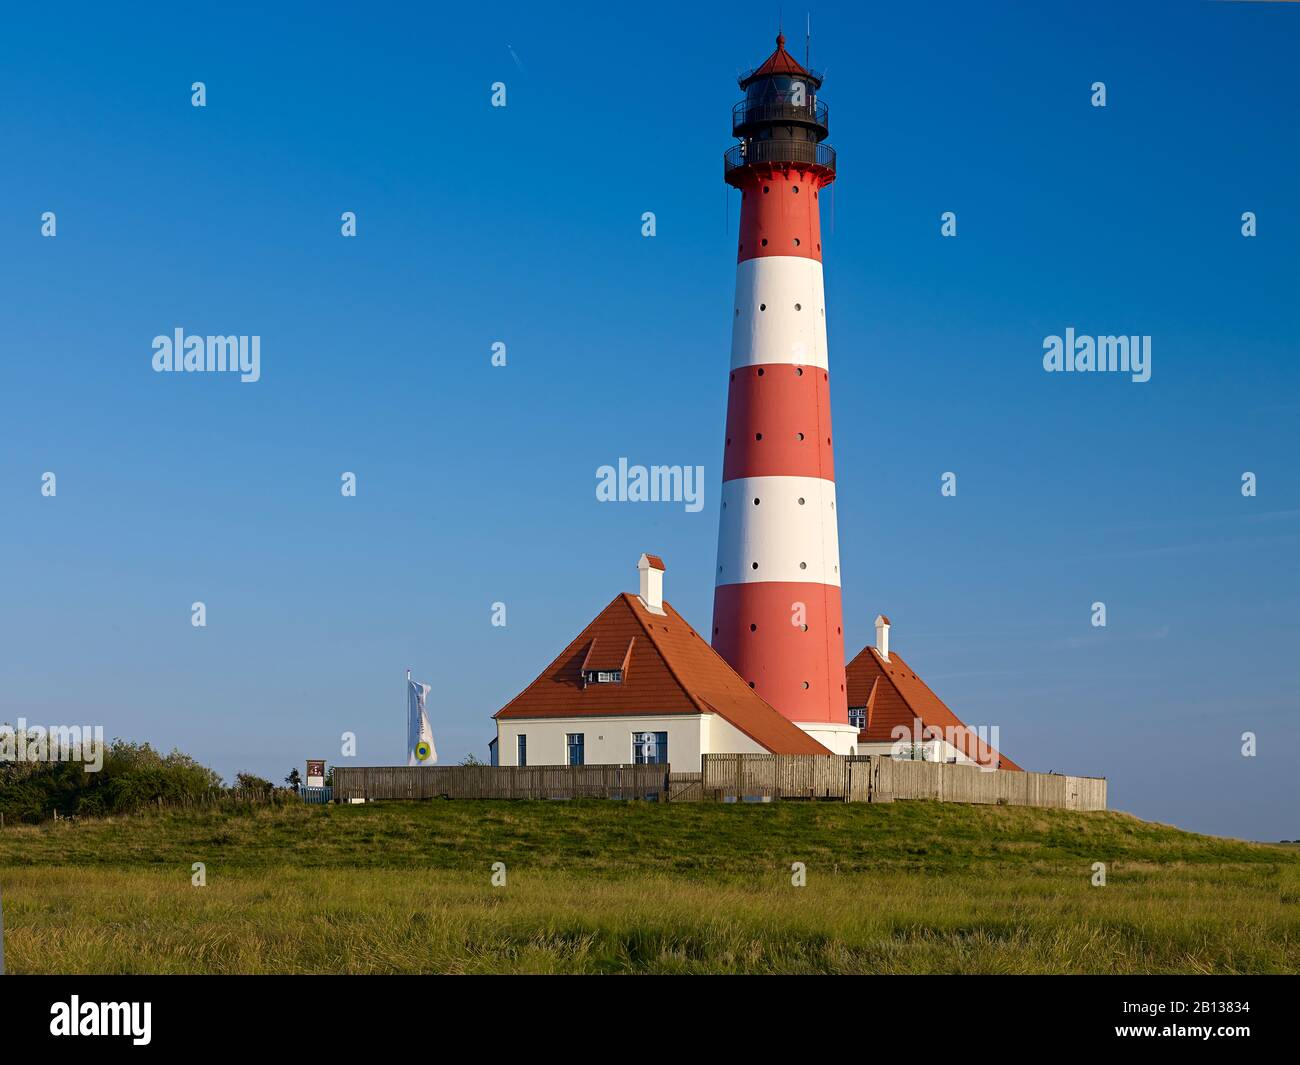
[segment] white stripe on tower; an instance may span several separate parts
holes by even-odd
[[[738,263],[731,359],[731,368],[764,363],[787,363],[827,369],[824,289],[821,262],[810,258],[782,255],[747,259]]]

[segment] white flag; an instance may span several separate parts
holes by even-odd
[[[437,762],[437,755],[432,736],[426,706],[426,698],[432,686],[408,679],[408,766],[431,765]]]

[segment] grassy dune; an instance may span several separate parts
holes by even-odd
[[[184,813],[8,830],[0,835],[0,883],[4,890],[7,958],[11,972],[1043,972],[1294,972],[1300,970],[1300,855],[1295,850],[1203,837],[1121,815],[914,803],[881,806],[788,803],[763,806],[437,802],[363,807],[262,809],[240,814]],[[807,887],[791,887],[790,863],[807,864]],[[490,885],[491,863],[501,861],[508,869],[505,887]],[[207,887],[191,887],[191,863],[206,863]],[[1107,863],[1107,886],[1092,887],[1092,862]]]

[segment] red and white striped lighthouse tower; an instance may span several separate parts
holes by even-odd
[[[741,141],[725,153],[725,181],[741,190],[742,197],[712,645],[764,700],[836,753],[851,753],[858,731],[848,723],[820,227],[820,194],[835,177],[835,153],[827,144],[827,106],[816,97],[822,79],[792,58],[779,35],[775,53],[739,80],[746,97],[733,109],[733,132]]]

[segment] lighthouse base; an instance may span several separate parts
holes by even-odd
[[[835,755],[855,755],[859,731],[854,725],[828,722],[795,722],[796,726],[819,742]]]

